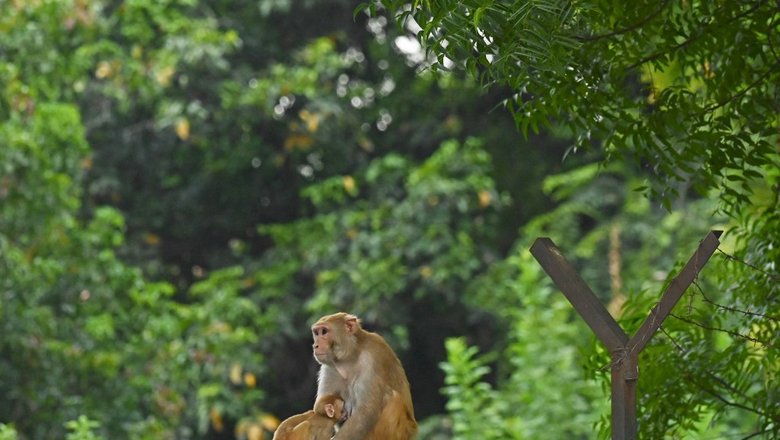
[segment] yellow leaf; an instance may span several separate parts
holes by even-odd
[[[175,131],[177,135],[181,140],[186,141],[190,136],[190,125],[189,121],[185,118],[180,118],[177,122],[175,126]]]
[[[360,148],[368,152],[373,152],[374,150],[374,144],[369,138],[362,136],[357,141]]]
[[[82,169],[86,170],[90,170],[92,168],[93,164],[93,159],[90,155],[90,157],[86,157],[81,160],[81,165]]]
[[[707,79],[711,79],[715,77],[715,73],[712,69],[712,67],[708,61],[703,62],[703,67],[704,77]]]
[[[234,363],[231,367],[229,377],[231,383],[238,386],[242,381],[242,368],[240,364]]]
[[[163,86],[167,86],[170,85],[173,76],[175,72],[175,68],[172,66],[167,66],[157,71],[155,76],[157,81]]]
[[[265,414],[260,418],[260,422],[263,427],[270,432],[274,432],[280,423],[280,420],[272,415],[268,414]]]
[[[303,110],[299,112],[299,116],[304,123],[308,131],[312,133],[317,131],[321,118],[319,114],[312,113],[307,110]]]
[[[256,280],[252,278],[247,277],[247,278],[242,279],[241,284],[242,288],[246,288],[244,289],[250,288],[256,285]]]
[[[110,62],[105,61],[101,61],[98,65],[95,74],[96,78],[100,79],[104,79],[109,77],[113,75],[114,70]]]
[[[349,176],[343,176],[342,179],[342,184],[346,192],[350,194],[354,194],[356,187],[356,183],[353,177]]]
[[[256,384],[256,378],[254,374],[248,372],[244,374],[243,380],[247,387],[251,388],[255,388]]]
[[[490,205],[492,200],[492,196],[490,192],[486,190],[483,190],[478,193],[479,204],[481,208],[486,208]]]
[[[256,425],[252,425],[248,428],[247,433],[247,440],[262,440],[263,438],[263,430],[260,426]]]
[[[143,54],[143,48],[140,46],[136,44],[135,46],[134,44],[131,50],[131,54],[132,58],[136,59],[140,59]]]
[[[161,240],[159,236],[153,233],[149,232],[144,235],[144,240],[148,245],[155,246],[159,245],[159,244]]]
[[[216,408],[212,408],[209,413],[209,417],[211,421],[213,427],[216,432],[220,432],[224,429],[224,425],[223,420],[220,413]]]
[[[313,140],[310,136],[301,134],[292,134],[285,139],[284,148],[289,151],[297,149],[305,150],[311,147],[313,143]]]

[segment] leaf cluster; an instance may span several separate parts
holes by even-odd
[[[598,1],[574,3],[549,1],[416,2],[408,9],[399,2],[381,2],[400,24],[416,23],[416,37],[438,61],[438,69],[463,68],[487,87],[506,86],[512,91],[504,102],[522,132],[555,122],[569,126],[577,138],[574,150],[596,143],[612,158],[626,158],[651,169],[656,178],[651,191],[668,203],[679,195],[674,182],[693,182],[702,193],[713,187],[722,192],[727,212],[738,212],[770,170],[779,166],[775,147],[778,62],[777,10],[769,1],[740,4],[729,2],[694,2],[682,5],[671,2],[632,2]]]

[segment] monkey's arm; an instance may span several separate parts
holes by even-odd
[[[369,374],[368,374],[355,383],[354,388],[354,393],[357,398],[351,413],[346,421],[341,428],[333,438],[333,440],[365,440],[374,428],[378,421],[383,408],[383,388],[379,379]]]

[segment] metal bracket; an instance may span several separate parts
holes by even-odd
[[[722,231],[710,231],[700,243],[697,249],[684,267],[668,286],[657,305],[653,308],[639,329],[630,339],[555,245],[550,238],[543,237],[537,238],[530,249],[531,253],[599,339],[612,354],[612,440],[633,440],[637,438],[636,395],[636,386],[639,376],[638,356],[667,317],[673,308],[717,248]]]

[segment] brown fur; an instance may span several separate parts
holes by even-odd
[[[344,402],[339,396],[333,395],[326,395],[316,400],[314,409],[301,414],[295,415],[287,419],[281,423],[274,434],[273,440],[330,440],[334,433],[336,423],[342,418]]]
[[[347,419],[333,440],[408,440],[413,438],[417,429],[409,386],[403,367],[394,352],[380,335],[363,330],[357,317],[343,312],[321,318],[311,327],[314,338],[313,350],[315,358],[320,364],[318,396],[336,394],[344,398]]]

